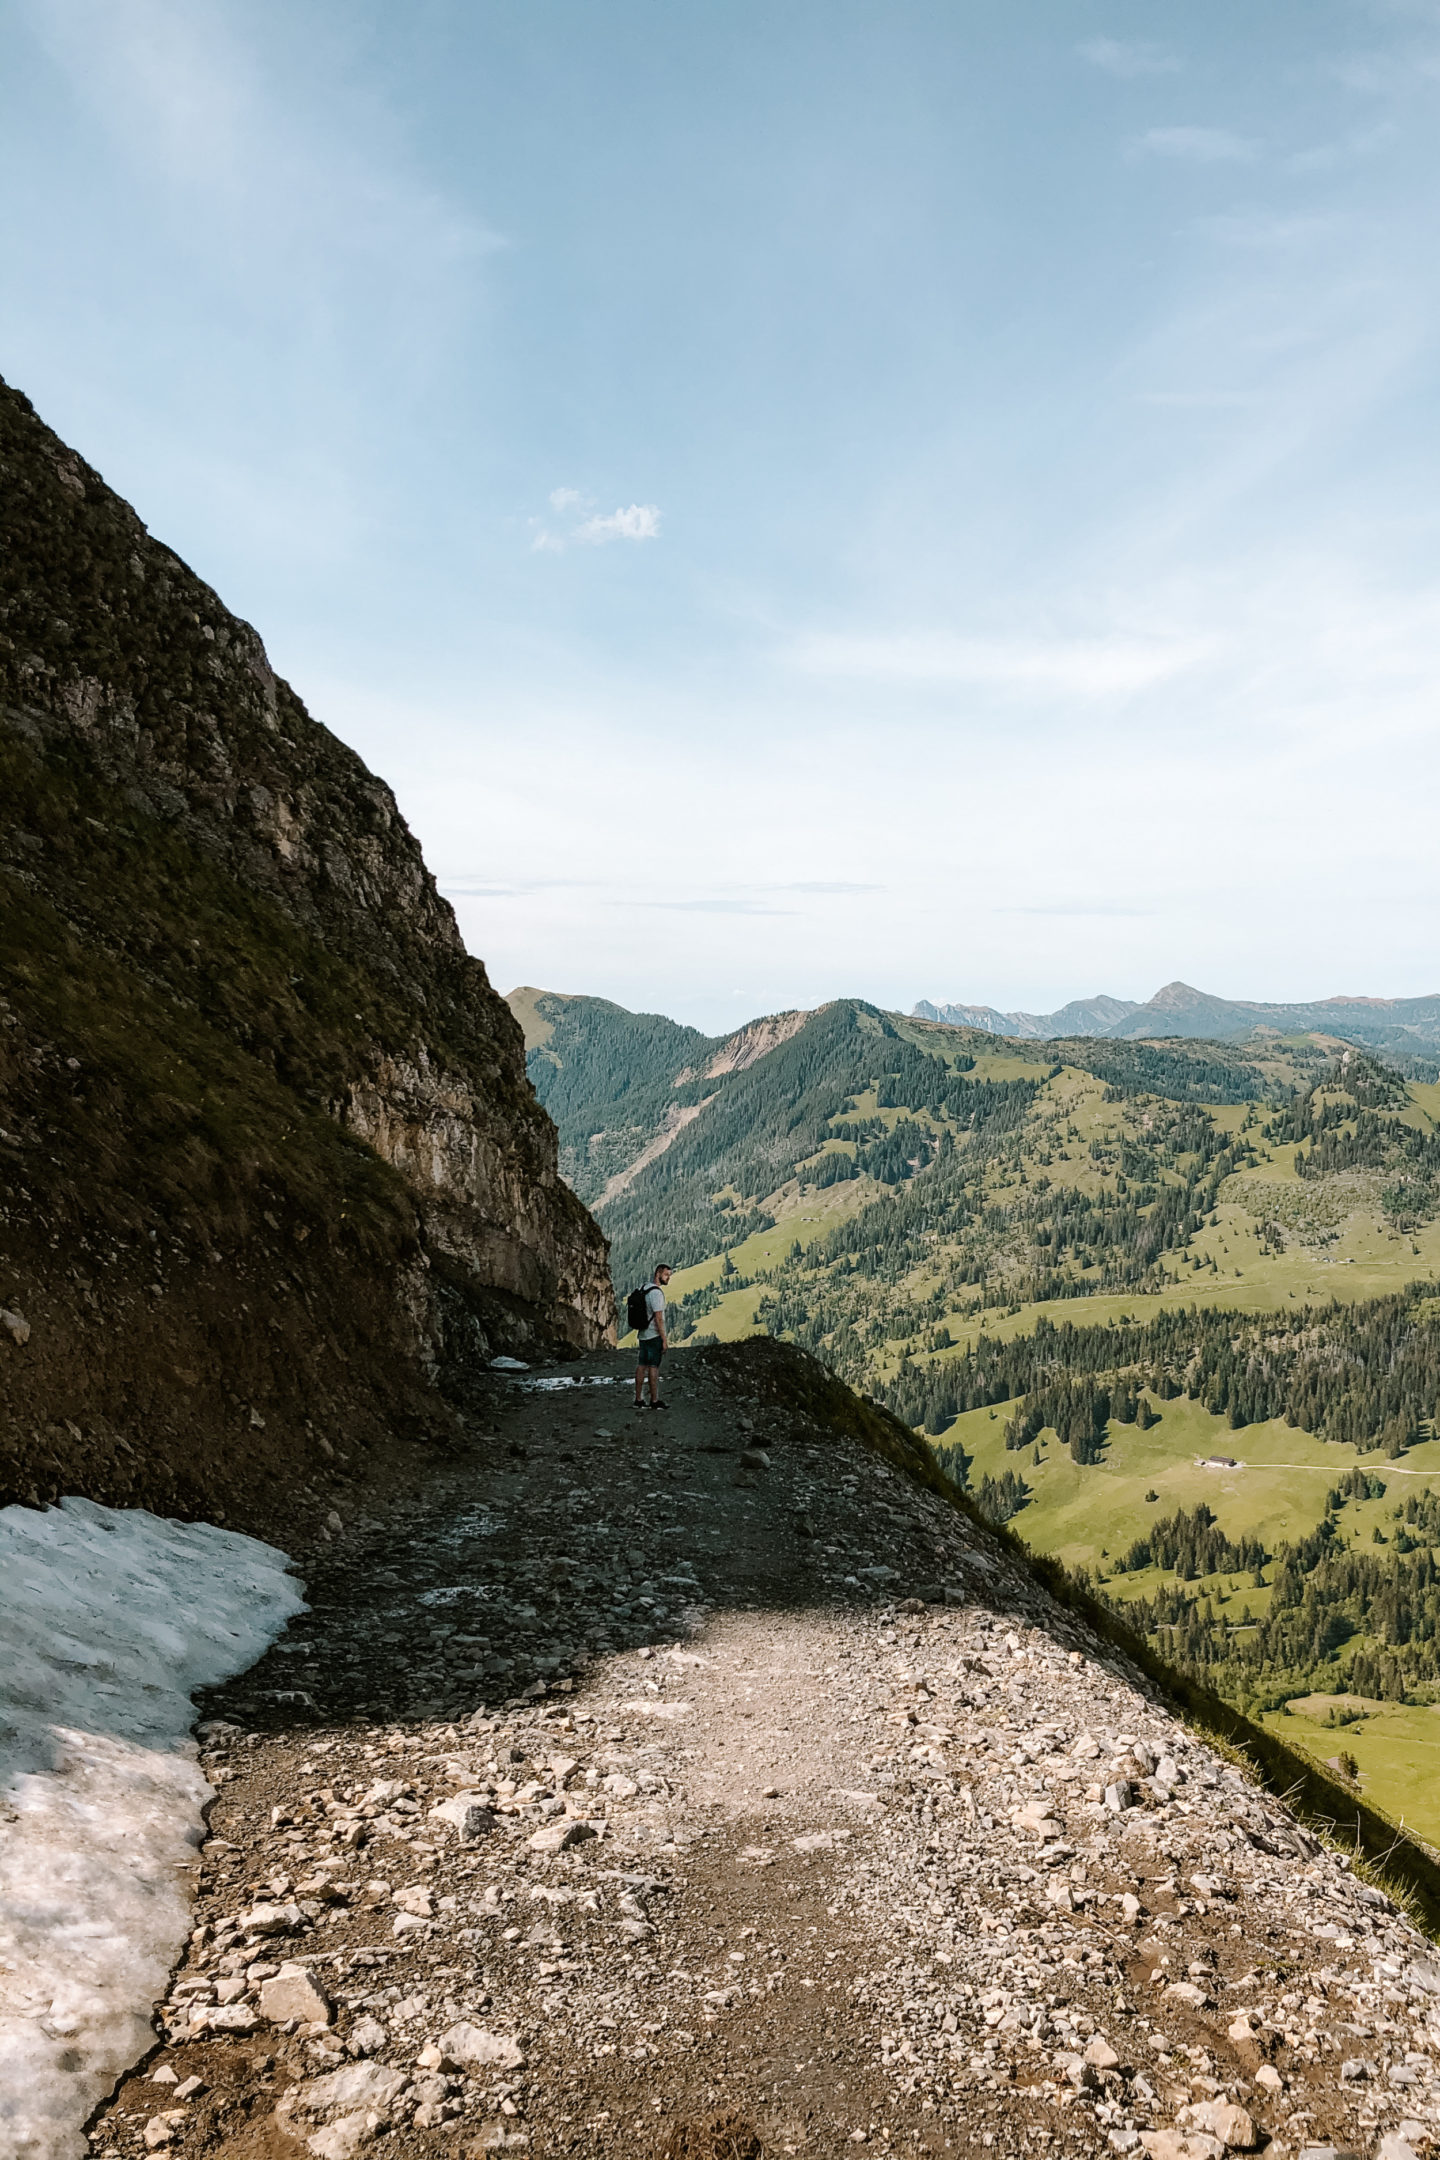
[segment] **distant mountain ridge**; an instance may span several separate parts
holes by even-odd
[[[912,1009],[911,1016],[949,1025],[973,1027],[992,1033],[1027,1039],[1053,1039],[1062,1037],[1097,1036],[1110,1032],[1118,1022],[1144,1009],[1136,1003],[1101,995],[1087,999],[1076,999],[1053,1014],[1035,1014],[1022,1011],[1004,1012],[990,1006],[958,1003],[935,1004],[921,999]]]
[[[1175,980],[1141,1005],[1103,995],[1073,1001],[1054,1013],[1003,1012],[989,1006],[919,1000],[911,1017],[1028,1040],[1091,1037],[1130,1040],[1179,1036],[1223,1041],[1244,1039],[1260,1029],[1286,1034],[1318,1030],[1376,1047],[1440,1049],[1440,994],[1402,999],[1341,995],[1312,1002],[1266,1003],[1225,999]]]

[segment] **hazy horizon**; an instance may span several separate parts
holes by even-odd
[[[758,1011],[856,993],[903,1011],[921,997],[1048,1013],[1090,981],[1140,1003],[1175,977],[1251,1000],[1426,994],[1436,978],[1440,527],[1431,463],[1440,322],[1432,233],[1440,167],[1440,13],[1346,0],[1187,9],[1174,0],[956,7],[931,0],[695,10],[422,0],[401,16],[368,0],[17,0],[0,23],[0,165],[16,215],[0,234],[0,369],[260,634],[311,709],[387,777],[495,982],[562,983],[721,1031]]]
[[[846,997],[912,1018],[916,1004],[925,1001],[937,1007],[960,1006],[989,1009],[1006,1016],[1050,1017],[1074,1003],[1086,1003],[1104,995],[1143,1008],[1163,989],[1182,984],[1180,978],[1172,978],[1140,997],[1126,1000],[1123,993],[1105,990],[1078,991],[1048,1007],[1027,1007],[978,996],[920,992],[901,1005],[853,988],[816,1001],[814,1006],[803,1005],[799,1000],[782,1000],[771,1006],[756,1006],[739,1020],[730,1019],[716,1028],[657,1005],[628,1006],[624,1009],[654,1014],[697,1027],[704,1033],[722,1035],[753,1020],[788,1011],[811,1010]],[[1195,984],[1182,985],[1205,995],[1239,1004],[1252,1003],[1259,1006],[1353,1003],[1367,1006],[1389,1002],[1388,994],[1344,989],[1302,998],[1260,996],[1252,999],[1233,997],[1227,990]],[[624,1001],[587,988],[536,982],[516,982],[501,993],[508,999],[528,992],[561,997],[597,997],[624,1007]],[[1440,997],[1440,990],[1399,993],[1403,997]]]

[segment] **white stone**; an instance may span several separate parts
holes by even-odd
[[[467,2022],[460,2022],[448,2029],[441,2037],[439,2044],[446,2059],[460,2069],[483,2068],[519,2069],[524,2066],[524,2054],[518,2043],[512,2039],[497,2035]]]
[[[1167,1999],[1174,1999],[1196,2008],[1204,2006],[1207,2000],[1205,1992],[1201,1987],[1188,1981],[1172,1981],[1166,1989]]]
[[[277,2024],[296,2019],[303,2023],[329,2025],[333,2019],[333,2005],[318,1981],[301,1965],[286,1964],[277,1976],[263,1982],[260,1989],[260,2009],[263,2016]]]
[[[589,1822],[568,1820],[547,1825],[534,1833],[527,1841],[528,1849],[546,1855],[557,1853],[582,1840],[595,1834]]]
[[[226,2032],[244,2035],[253,2032],[259,2022],[259,2013],[249,2003],[240,2002],[221,2006],[205,2013],[205,2029],[214,2032]]]
[[[1253,2119],[1246,2110],[1234,2103],[1220,2099],[1211,2099],[1183,2108],[1176,2121],[1188,2131],[1199,2131],[1219,2140],[1226,2149],[1251,2152],[1260,2141],[1260,2134]]]
[[[1225,2148],[1216,2137],[1200,2132],[1185,2133],[1178,2130],[1153,2130],[1140,2133],[1140,2144],[1153,2160],[1222,2160]]]
[[[405,2073],[377,2063],[357,2062],[301,2084],[286,2095],[288,2106],[316,2116],[339,2109],[366,2109],[379,2112],[390,2106],[410,2082]]]
[[[370,2112],[358,2111],[337,2120],[307,2137],[306,2146],[322,2160],[352,2160],[352,2156],[374,2138],[379,2123]]]
[[[454,1828],[463,1842],[472,1842],[495,1828],[496,1818],[486,1804],[471,1794],[459,1794],[431,1808],[431,1818],[447,1823]]]
[[[291,1903],[283,1904],[262,1902],[240,1915],[238,1923],[241,1929],[248,1934],[258,1936],[272,1936],[292,1932],[303,1924],[304,1916],[297,1904]]]

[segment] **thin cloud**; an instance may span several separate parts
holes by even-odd
[[[1282,216],[1252,213],[1202,218],[1196,221],[1195,229],[1207,237],[1229,246],[1252,249],[1291,249],[1331,240],[1345,231],[1347,221],[1332,215],[1302,216]]]
[[[881,884],[848,881],[813,880],[809,881],[796,881],[777,888],[782,891],[817,895],[849,895],[868,894],[885,890]]]
[[[1205,410],[1231,410],[1251,407],[1259,402],[1257,394],[1251,392],[1211,390],[1142,391],[1136,402],[1162,408]]]
[[[659,539],[661,515],[658,505],[633,503],[608,513],[598,513],[591,498],[571,487],[560,487],[549,493],[550,508],[566,523],[557,531],[534,519],[533,551],[562,553],[572,546],[597,546],[619,541],[639,542]]]
[[[1284,160],[1285,170],[1295,174],[1330,171],[1341,165],[1376,156],[1386,150],[1396,141],[1399,132],[1394,122],[1386,120],[1371,128],[1352,133],[1337,141],[1316,144],[1307,149],[1294,152]]]
[[[991,915],[1079,919],[1150,919],[1160,911],[1154,909],[1114,905],[1098,905],[1084,902],[1072,903],[1062,902],[1048,905],[1023,905],[996,907],[988,911]]]
[[[659,912],[677,912],[746,916],[776,917],[793,915],[795,910],[766,906],[749,900],[719,897],[682,900],[628,900],[611,902],[613,906],[636,907]]]
[[[447,897],[480,898],[525,898],[544,893],[594,889],[614,882],[608,879],[575,877],[553,878],[523,878],[508,882],[487,881],[462,874],[455,877],[437,876],[437,888]]]
[[[1134,692],[1187,671],[1202,658],[1206,648],[1192,641],[1122,638],[1021,642],[969,639],[945,633],[890,636],[816,635],[799,640],[790,652],[791,664],[805,674],[938,688],[969,686],[1018,690],[1039,689],[1084,697]]]
[[[500,884],[456,883],[437,881],[441,892],[445,897],[484,898],[490,899],[527,897],[535,888],[530,884]]]
[[[1179,73],[1182,64],[1178,57],[1152,42],[1119,40],[1101,37],[1087,41],[1078,48],[1082,57],[1092,65],[1118,78],[1128,80]]]
[[[1194,126],[1174,126],[1148,129],[1139,139],[1135,147],[1139,153],[1169,158],[1181,162],[1204,165],[1251,162],[1257,153],[1254,143],[1223,129]]]
[[[602,544],[619,539],[638,541],[659,538],[660,512],[656,505],[631,504],[608,515],[589,517],[577,530],[574,537],[578,544]]]
[[[321,126],[289,105],[242,10],[188,7],[183,0],[133,0],[119,8],[98,0],[33,0],[28,12],[36,38],[128,155],[222,223],[224,244],[245,268],[263,269],[266,287],[282,295],[286,277],[306,279],[307,294],[337,307],[362,278],[388,299],[393,345],[422,350],[435,315],[446,312],[447,289],[468,279],[478,261],[508,244],[452,196],[433,187],[362,127],[358,110]],[[403,327],[423,307],[419,325]]]

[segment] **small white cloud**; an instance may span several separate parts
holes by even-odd
[[[1152,128],[1140,137],[1136,147],[1141,152],[1196,164],[1250,162],[1256,154],[1256,145],[1223,129],[1189,126]]]
[[[641,541],[659,538],[661,512],[655,504],[632,504],[605,515],[594,511],[593,500],[574,488],[563,487],[553,490],[548,498],[553,511],[566,522],[563,530],[553,531],[538,520],[531,520],[534,530],[533,551],[562,552],[572,545],[596,546],[618,540]]]
[[[1182,64],[1178,58],[1161,47],[1148,41],[1128,41],[1097,37],[1079,46],[1081,56],[1097,68],[1119,78],[1129,80],[1178,73]]]
[[[658,506],[633,504],[625,508],[618,508],[609,515],[590,517],[581,524],[573,535],[576,541],[585,544],[602,544],[616,539],[645,540],[657,538],[659,534],[660,514]]]

